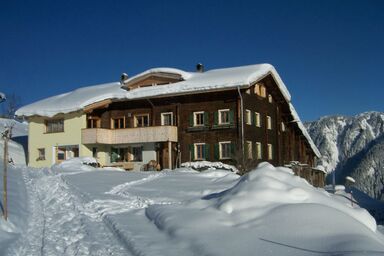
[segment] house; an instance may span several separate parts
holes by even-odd
[[[291,96],[279,75],[273,66],[268,64],[253,65],[204,71],[201,64],[194,73],[172,68],[157,68],[151,69],[130,78],[124,74],[120,82],[84,87],[71,92],[51,97],[23,107],[16,112],[18,116],[27,118],[29,122],[29,165],[37,167],[48,166],[69,158],[79,156],[95,156],[102,166],[120,166],[126,169],[138,170],[149,161],[154,160],[163,168],[173,169],[183,162],[205,160],[237,164],[248,161],[255,163],[262,161],[268,161],[275,165],[284,165],[293,161],[313,166],[320,154],[302,123],[291,102]]]

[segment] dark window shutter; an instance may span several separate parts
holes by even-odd
[[[205,160],[209,160],[210,156],[209,158],[209,144],[205,144],[204,147],[204,158]]]
[[[215,160],[219,160],[220,159],[219,150],[219,144],[214,144],[214,156]]]
[[[189,116],[189,123],[190,127],[193,127],[194,125],[194,116],[192,112]]]
[[[218,114],[219,114],[217,110],[215,113],[214,111],[214,125],[218,125]]]
[[[231,152],[232,158],[234,156],[235,152],[235,144],[233,143],[231,143]]]
[[[204,126],[210,125],[209,124],[209,113],[208,112],[204,112]]]
[[[234,122],[234,111],[232,110],[229,111],[229,116],[230,124],[233,124]]]
[[[195,145],[191,144],[189,146],[190,155],[191,159],[189,160],[193,161],[195,159],[194,152],[194,146]]]

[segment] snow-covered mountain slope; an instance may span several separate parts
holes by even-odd
[[[380,200],[384,200],[384,160],[383,156],[384,144],[384,113],[376,112],[366,112],[353,117],[339,116],[327,116],[313,122],[306,124],[308,131],[322,154],[319,164],[323,165],[328,173],[335,171],[337,183],[343,183],[347,175],[352,176],[356,182],[355,187],[373,197]]]

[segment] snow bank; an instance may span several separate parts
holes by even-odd
[[[95,170],[95,168],[98,164],[96,159],[92,157],[75,157],[77,158],[72,158],[64,161],[58,164],[56,164],[52,166],[52,170],[58,172],[62,173],[65,172],[77,172],[90,171]]]
[[[159,229],[164,231],[175,240],[190,241],[190,247],[202,255],[249,255],[257,251],[261,255],[308,255],[308,252],[326,254],[339,253],[347,255],[363,251],[376,253],[384,251],[384,240],[377,236],[375,220],[367,211],[358,207],[353,208],[347,203],[336,200],[329,194],[322,189],[315,189],[303,179],[294,175],[290,169],[282,167],[274,167],[267,163],[262,163],[256,169],[240,178],[236,185],[225,191],[208,195],[199,200],[187,202],[179,206],[151,205],[146,210],[147,217],[156,224]]]
[[[199,170],[216,169],[228,170],[234,172],[234,173],[238,173],[239,172],[237,168],[231,165],[225,164],[221,162],[200,161],[199,161],[194,161],[196,162],[186,162],[181,164],[182,167],[191,168],[195,170]]]

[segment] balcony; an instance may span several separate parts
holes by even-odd
[[[150,127],[131,128],[121,129],[104,129],[100,128],[84,129],[82,131],[82,144],[107,144],[111,145],[116,144],[141,143],[154,142],[167,142],[165,141],[177,142],[178,135],[176,126],[154,126]]]

